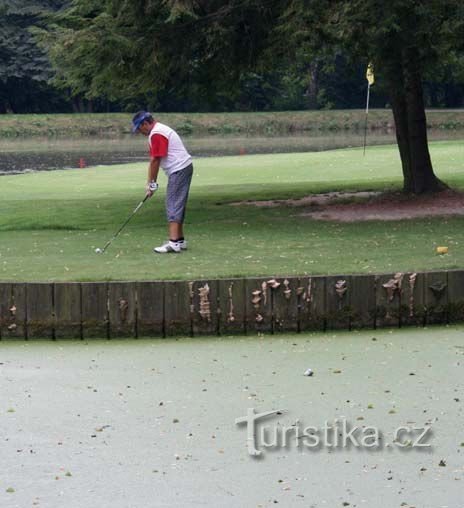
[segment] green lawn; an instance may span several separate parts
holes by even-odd
[[[370,273],[464,267],[464,218],[441,218],[393,222],[374,222],[347,224],[319,222],[298,215],[299,210],[287,207],[265,209],[248,206],[229,206],[232,201],[295,197],[323,191],[400,189],[401,183],[400,164],[396,146],[369,147],[365,158],[360,149],[340,150],[316,153],[265,155],[197,159],[186,226],[190,249],[180,255],[163,256],[152,253],[152,248],[165,239],[164,195],[165,177],[160,178],[162,189],[148,202],[106,254],[99,256],[94,253],[95,247],[104,245],[142,197],[146,170],[145,164],[104,167],[0,177],[0,280],[82,280],[181,279],[257,275]],[[464,148],[461,142],[440,142],[430,145],[435,168],[439,176],[456,188],[464,188]],[[450,254],[437,257],[434,248],[438,245],[449,245]]]

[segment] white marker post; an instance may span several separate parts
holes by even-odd
[[[367,133],[368,117],[369,107],[370,93],[370,89],[371,85],[373,85],[375,81],[374,76],[373,65],[369,62],[366,73],[366,78],[368,82],[367,96],[366,107],[365,122],[364,135],[363,152],[363,156],[365,156],[366,145]]]

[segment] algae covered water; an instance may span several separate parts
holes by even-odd
[[[0,348],[2,415],[0,505],[7,508],[33,506],[78,508],[96,506],[117,508],[170,507],[268,507],[272,506],[307,507],[367,506],[372,507],[455,507],[461,503],[464,472],[463,390],[464,386],[464,327],[425,329],[210,339],[28,342],[2,341]],[[374,446],[341,443],[344,421],[349,430],[358,429],[352,436],[360,442],[368,428],[377,429],[381,438]],[[251,442],[248,425],[235,423],[250,415],[275,411],[258,422]],[[320,437],[316,447],[303,429],[311,428],[310,435]],[[250,455],[250,443],[261,453],[257,456]]]

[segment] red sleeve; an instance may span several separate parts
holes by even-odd
[[[163,157],[167,156],[168,150],[168,139],[164,136],[160,134],[156,133],[151,137],[150,142],[150,157]]]

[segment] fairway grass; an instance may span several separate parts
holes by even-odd
[[[195,159],[195,172],[187,214],[186,228],[189,250],[179,255],[155,255],[151,249],[166,239],[164,204],[165,176],[160,177],[161,190],[148,202],[103,256],[94,254],[95,247],[102,247],[128,216],[143,196],[147,164],[136,164],[37,173],[0,177],[0,281],[51,281],[189,279],[241,276],[370,273],[457,268],[464,266],[464,218],[457,217],[387,222],[377,221],[358,223],[319,222],[300,215],[301,210],[290,207],[262,208],[247,206],[231,206],[232,201],[295,198],[319,192],[369,190],[399,190],[402,183],[400,162],[396,146],[369,147],[364,158],[360,149],[337,150],[328,152],[245,156]],[[438,142],[430,145],[436,173],[454,188],[464,189],[464,149],[461,142]],[[437,245],[448,245],[450,254],[438,257],[434,250]]]

